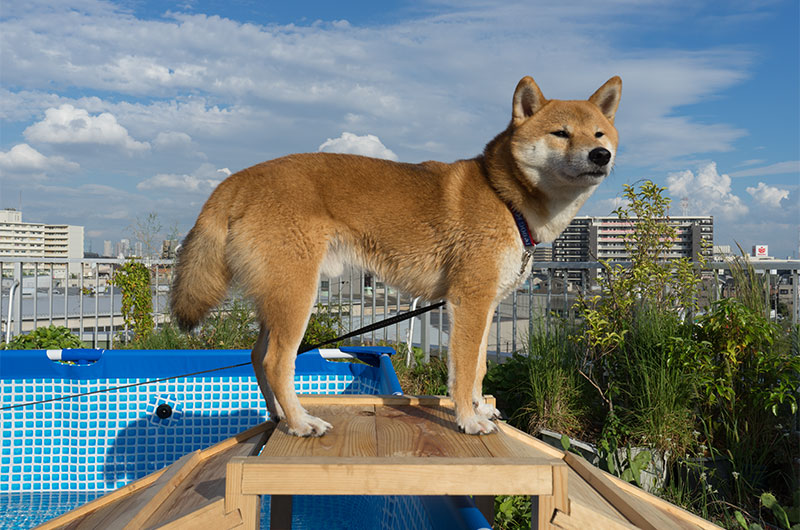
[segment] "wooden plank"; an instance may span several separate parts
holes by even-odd
[[[311,438],[305,438],[296,436],[289,434],[286,422],[280,421],[261,452],[261,456],[265,457],[285,455],[306,456],[311,456],[312,448],[310,442]]]
[[[376,420],[375,405],[360,405],[352,406],[328,405],[322,406],[309,407],[308,412],[332,424],[333,428],[323,436],[309,439],[308,441],[311,446],[311,455],[316,456],[356,456],[377,457]]]
[[[584,530],[594,528],[601,528],[605,530],[635,530],[638,528],[623,519],[613,519],[571,499],[570,504],[570,514],[558,510],[552,520],[552,524],[558,528],[570,530]]]
[[[569,514],[568,481],[568,470],[567,466],[555,466],[552,468],[553,478],[553,491],[552,495],[540,495],[538,501],[537,523],[537,528],[542,529],[554,528],[552,522],[557,510]]]
[[[687,511],[667,501],[645,491],[612,475],[608,475],[609,480],[624,492],[633,496],[665,512],[685,525],[686,528],[699,528],[707,530],[718,530],[723,527],[716,525],[709,521]]]
[[[221,441],[205,449],[201,450],[201,455],[204,460],[213,456],[217,453],[228,449],[232,446],[243,443],[250,443],[257,434],[265,434],[264,442],[269,438],[276,426],[276,421],[268,420],[262,423],[244,431],[234,436]]]
[[[211,499],[225,497],[225,475],[227,463],[231,458],[239,456],[251,456],[257,454],[268,432],[251,431],[252,436],[248,439],[234,445],[230,445],[224,450],[214,453],[196,466],[190,475],[183,482],[180,487],[176,488],[155,512],[147,522],[145,526],[156,526],[163,523],[189,514],[196,510],[206,506]]]
[[[500,431],[510,437],[527,445],[532,448],[545,454],[550,457],[562,459],[564,456],[564,452],[553,447],[510,425],[503,421],[496,421]]]
[[[544,452],[539,450],[529,443],[521,441],[514,436],[509,434],[504,430],[501,427],[496,435],[480,436],[479,438],[492,456],[503,458],[509,457],[524,458],[552,458],[554,455],[550,452]],[[557,455],[556,458],[561,458],[561,455]]]
[[[442,406],[420,406],[419,408],[428,412],[440,420],[436,424],[433,431],[440,439],[448,456],[476,457],[488,457],[493,456],[481,440],[485,437],[495,437],[491,435],[469,435],[461,432],[457,424],[454,407]]]
[[[50,530],[64,526],[79,519],[84,518],[90,514],[133,494],[139,492],[153,484],[166,470],[166,467],[118,489],[110,492],[71,511],[50,520],[37,527],[37,530]]]
[[[199,450],[184,456],[170,466],[148,490],[148,495],[141,496],[139,501],[124,512],[120,514],[108,530],[123,528],[127,530],[137,530],[143,528],[145,524],[161,505],[202,460]]]
[[[569,487],[570,509],[569,513],[562,513],[571,517],[575,514],[574,509],[576,505],[580,505],[581,509],[585,512],[590,511],[605,519],[617,521],[621,524],[631,524],[628,520],[606,500],[587,482],[570,467],[568,473]]]
[[[636,526],[645,530],[654,530],[659,529],[663,530],[681,528],[675,521],[668,517],[662,512],[651,505],[640,501],[628,495],[624,495],[620,489],[610,481],[600,469],[596,468],[582,458],[571,453],[567,452],[564,459],[570,467],[576,471],[584,480],[590,484],[611,504],[626,518]]]
[[[240,514],[242,519],[242,528],[245,530],[254,530],[258,528],[260,524],[260,497],[256,494],[247,494],[243,493],[243,476],[244,462],[250,459],[254,459],[257,457],[235,457],[228,462],[226,469],[225,513],[229,513],[237,509]]]
[[[306,409],[311,406],[324,405],[363,405],[386,406],[412,405],[433,406],[453,406],[452,398],[444,396],[415,396],[375,395],[335,394],[323,395],[307,394],[298,396],[301,403]]]
[[[240,480],[242,494],[273,494],[282,495],[305,494],[324,494],[351,495],[368,493],[375,495],[484,495],[509,494],[549,495],[553,493],[553,466],[564,466],[563,462],[541,459],[453,458],[441,457],[414,458],[324,457],[259,457],[246,459],[234,458],[228,466],[228,480]],[[241,478],[232,478],[232,468],[242,467]]]
[[[225,513],[224,508],[224,498],[220,497],[212,500],[202,507],[177,518],[167,521],[158,526],[159,530],[227,530],[235,528],[243,523],[240,512],[237,509],[229,513]]]
[[[450,416],[443,413],[442,409],[425,406],[394,405],[376,408],[377,447],[378,457],[414,457],[483,456],[491,456],[478,438],[458,432]]]
[[[139,498],[149,494],[149,490],[155,486],[151,485],[131,495],[121,499],[117,502],[103,506],[104,507],[89,514],[74,525],[68,525],[68,528],[97,530],[109,528],[113,523],[119,519],[120,515],[125,513],[132,507],[140,506]]]

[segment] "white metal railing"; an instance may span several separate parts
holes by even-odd
[[[83,341],[95,347],[111,347],[111,338],[124,331],[119,290],[110,285],[118,267],[128,261],[120,259],[48,259],[0,258],[0,268],[3,278],[0,315],[6,315],[3,329],[8,337],[27,332],[41,325],[63,325],[78,333]],[[595,289],[591,278],[601,268],[598,262],[537,262],[525,284],[500,303],[494,315],[489,337],[489,350],[494,356],[503,357],[518,349],[538,321],[549,327],[552,314],[570,315],[573,306],[580,296]],[[341,277],[322,281],[318,287],[317,302],[321,309],[338,318],[346,329],[352,330],[411,309],[412,296],[397,291],[360,270],[350,269]],[[782,300],[790,309],[792,322],[797,325],[800,306],[797,287],[800,282],[800,260],[784,261],[754,261],[750,262],[754,269],[767,276],[771,287],[765,295],[765,311],[768,316],[777,319],[778,301]],[[446,347],[450,329],[447,311],[440,308],[421,316],[413,327],[412,342],[428,355]],[[169,320],[168,300],[173,260],[145,260],[152,272],[153,314],[157,326]],[[410,324],[406,322],[361,335],[361,342],[405,343]],[[719,274],[713,274],[711,291],[706,293],[707,301],[717,300],[722,292]],[[729,262],[713,262],[704,267],[708,271],[724,271],[730,268]],[[10,289],[14,282],[20,282],[17,291]],[[781,289],[789,291],[788,295],[781,295]]]

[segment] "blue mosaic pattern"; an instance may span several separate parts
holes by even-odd
[[[251,375],[206,376],[150,384],[0,412],[0,529],[18,529],[31,528],[168,465],[187,453],[210,446],[264,421],[268,413],[255,378]],[[297,496],[294,501],[293,528],[420,530],[442,527],[441,521],[433,523],[419,496]],[[0,381],[0,407],[149,381],[138,373],[129,378],[11,379],[6,368]],[[343,374],[340,365],[334,370],[327,367],[307,369],[340,373],[297,373],[294,388],[301,394],[375,394],[392,392],[377,370],[362,370],[363,365],[352,365],[357,376]],[[262,528],[269,528],[269,496],[262,498]],[[171,413],[160,418],[157,412],[161,405],[168,405]]]
[[[207,377],[182,379],[21,408],[2,412],[0,434],[0,492],[95,491],[113,490],[163,467],[190,452],[207,447],[264,421],[267,416],[266,406],[254,377]],[[53,380],[0,380],[0,404],[6,406],[75,393],[90,392],[116,386],[142,382],[147,380],[121,378],[85,381]],[[322,375],[298,375],[295,384],[297,393],[376,393],[379,382],[363,378]],[[157,406],[170,405],[172,415],[163,419],[156,415]]]

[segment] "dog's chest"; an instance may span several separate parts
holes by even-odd
[[[526,253],[522,245],[516,245],[501,252],[498,263],[499,270],[497,294],[496,300],[499,301],[508,296],[511,292],[522,284],[529,275],[532,269],[532,256]]]

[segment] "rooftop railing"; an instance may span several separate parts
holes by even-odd
[[[78,335],[84,343],[93,347],[113,347],[113,341],[129,338],[121,311],[121,291],[112,285],[117,268],[125,263],[126,259],[64,259],[0,257],[2,283],[0,316],[3,336],[11,337],[51,324],[66,326]],[[502,358],[521,348],[535,325],[549,326],[554,316],[575,317],[574,306],[581,296],[600,293],[592,279],[601,269],[599,262],[537,262],[525,283],[499,304],[494,316],[489,336],[490,355]],[[398,291],[360,270],[352,269],[340,277],[321,281],[318,288],[316,310],[336,314],[348,332],[406,311],[417,303],[410,295]],[[768,281],[770,288],[765,290],[765,315],[774,320],[786,319],[794,324],[798,323],[800,304],[797,287],[800,282],[800,260],[751,260],[752,267]],[[426,357],[446,347],[450,329],[447,311],[440,308],[416,319],[362,335],[359,342],[410,343],[422,349]],[[174,260],[143,260],[150,269],[154,319],[157,328],[169,321],[168,299]],[[727,295],[725,273],[732,265],[728,262],[711,262],[704,267],[707,278],[701,306]]]

